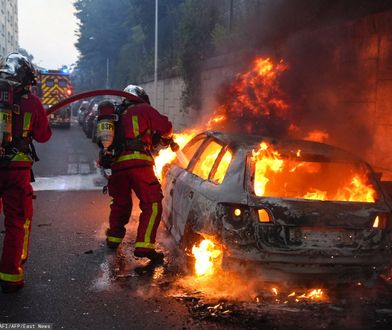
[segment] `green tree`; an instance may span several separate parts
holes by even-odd
[[[76,70],[78,74],[75,80],[76,89],[80,90],[105,87],[106,82],[107,60],[112,68],[118,60],[118,51],[122,46],[126,37],[126,32],[124,26],[124,22],[127,18],[126,14],[129,6],[129,2],[124,0],[113,0],[109,1],[103,0],[77,0],[74,4],[76,11],[76,15],[79,20],[79,33],[76,45],[80,53],[80,57],[78,61]],[[113,76],[108,78],[112,80]]]
[[[200,101],[199,97],[200,91],[200,70],[202,61],[213,54],[212,32],[214,29],[219,15],[218,6],[218,2],[206,0],[186,0],[184,10],[183,17],[180,23],[180,30],[181,42],[179,52],[181,74],[185,83],[185,88],[183,94],[183,98],[184,106],[194,105],[198,109]]]

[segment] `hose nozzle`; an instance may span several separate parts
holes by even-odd
[[[172,139],[169,145],[170,145],[170,147],[173,152],[177,152],[180,148],[178,144]]]

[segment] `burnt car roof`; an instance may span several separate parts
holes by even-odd
[[[257,148],[261,142],[265,141],[274,146],[284,155],[295,154],[299,149],[304,157],[314,158],[314,160],[326,161],[331,160],[347,162],[366,163],[363,159],[348,151],[335,146],[323,143],[303,140],[298,140],[280,139],[259,135],[242,134],[216,131],[205,131],[199,134],[202,135],[206,135],[214,138],[234,148],[242,148],[250,151]]]

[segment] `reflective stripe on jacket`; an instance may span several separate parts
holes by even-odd
[[[150,150],[152,146],[152,132],[156,132],[163,136],[170,134],[172,130],[172,125],[166,116],[162,115],[155,109],[146,103],[136,104],[129,107],[122,113],[120,122],[122,133],[124,139],[132,139],[139,138],[142,143],[146,146],[146,153],[134,150],[127,150],[121,153],[117,159],[113,163],[112,168],[114,170],[126,167],[132,164],[141,162],[142,163],[151,163],[153,166],[153,159],[147,150]]]
[[[33,139],[42,143],[48,141],[52,134],[49,125],[45,110],[40,100],[34,95],[28,94],[21,97],[19,102],[20,108],[20,114],[13,113],[13,125],[12,132],[13,138],[20,137],[28,140]],[[12,159],[8,167],[30,167],[33,161],[29,155],[23,152],[18,152]]]

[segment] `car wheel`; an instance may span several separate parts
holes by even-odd
[[[195,260],[192,254],[192,249],[194,245],[199,243],[204,239],[203,236],[193,231],[192,225],[188,222],[185,227],[184,234],[179,244],[180,249],[183,256],[185,265],[188,272],[193,272]]]

